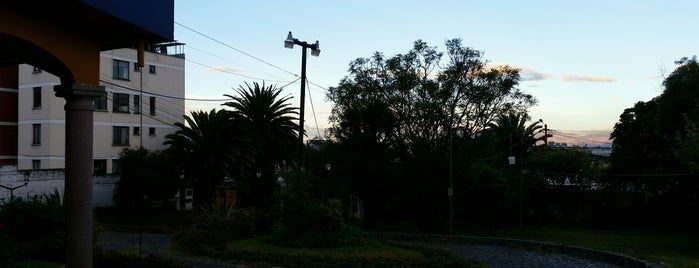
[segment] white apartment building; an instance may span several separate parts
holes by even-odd
[[[137,54],[135,49],[120,49],[101,52],[100,66],[100,84],[105,87],[105,96],[95,99],[94,126],[94,175],[100,175],[117,173],[119,153],[123,148],[142,146],[151,150],[161,150],[165,148],[163,144],[166,135],[175,132],[174,122],[183,122],[184,106],[184,83],[185,75],[184,54],[180,53],[183,43],[161,44],[150,48],[145,52],[144,67],[139,67],[137,63]],[[65,99],[54,96],[54,86],[59,85],[60,81],[56,76],[28,65],[20,65],[18,69],[17,92],[17,170],[34,170],[63,169],[65,164]]]

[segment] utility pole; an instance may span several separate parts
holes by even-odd
[[[299,117],[299,132],[298,136],[299,141],[298,156],[299,165],[301,165],[303,158],[303,154],[304,144],[303,140],[304,134],[304,118],[305,96],[306,74],[306,68],[307,48],[311,48],[311,56],[319,56],[320,51],[319,47],[319,43],[317,40],[314,44],[310,44],[304,41],[300,41],[292,36],[291,30],[288,34],[287,38],[284,42],[284,46],[287,48],[292,49],[294,45],[300,45],[302,48],[302,59],[301,82],[300,102]]]

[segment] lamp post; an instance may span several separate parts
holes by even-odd
[[[298,160],[300,165],[303,158],[303,149],[304,145],[303,141],[304,129],[304,114],[306,75],[306,65],[307,49],[310,48],[312,56],[319,56],[320,52],[319,46],[319,42],[317,40],[314,44],[310,44],[304,41],[300,41],[292,36],[292,32],[290,30],[284,43],[284,47],[292,49],[294,45],[298,45],[302,47],[302,59],[301,82],[300,99],[299,122],[299,141]]]
[[[0,187],[10,191],[10,202],[12,202],[13,198],[13,191],[17,189],[28,185],[28,180],[30,176],[30,172],[26,172],[23,174],[24,178],[24,183],[16,186],[8,186],[0,185]]]
[[[456,131],[457,135],[461,136],[461,129],[455,128],[451,128],[450,131],[449,157],[449,185],[448,189],[449,203],[449,234],[453,236],[453,132]]]

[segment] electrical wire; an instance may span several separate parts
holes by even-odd
[[[287,73],[296,77],[299,77],[299,75],[286,70],[273,64],[252,55],[225,43],[205,34],[175,21],[174,23],[177,25],[189,30],[202,36],[213,41],[238,52],[249,57],[259,61],[277,69]]]
[[[312,98],[312,93],[311,95],[310,89],[308,93],[308,94],[312,112],[315,123],[316,128],[318,136],[316,137],[321,137],[319,129],[319,127],[316,115]],[[311,89],[310,88],[310,84],[309,86],[308,80],[306,80],[307,84],[307,88]]]
[[[589,142],[597,144],[601,143],[605,143],[605,141],[596,141],[588,139],[576,137],[568,136],[569,135],[560,134],[560,131],[549,129],[549,131],[558,133],[555,135],[559,136],[569,138],[576,140]]]
[[[188,48],[191,49],[195,50],[213,57],[215,57],[228,62],[239,65],[245,66],[245,64],[239,63],[233,60],[223,57],[207,51],[193,47],[190,45],[188,45]],[[280,77],[280,76],[264,72],[261,72],[261,73],[278,78],[279,79],[283,80],[286,78]]]
[[[273,80],[269,80],[261,78],[240,74],[238,73],[225,70],[214,67],[190,60],[191,59],[186,59],[186,61],[205,67],[209,68],[209,69],[225,73],[239,76],[255,80],[268,81],[273,82],[284,83],[289,81]]]
[[[166,98],[185,100],[194,101],[214,101],[218,102],[223,101],[227,101],[230,99],[211,99],[191,98],[174,96],[161,94],[145,91],[143,92],[154,96],[156,96]],[[100,82],[125,89],[138,92],[140,90],[118,84],[102,79],[100,79]]]

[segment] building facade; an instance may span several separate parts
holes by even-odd
[[[174,122],[183,122],[184,106],[184,55],[181,51],[183,44],[171,43],[151,47],[144,53],[144,67],[138,66],[136,49],[119,49],[100,52],[100,85],[105,87],[104,96],[94,99],[94,163],[94,175],[116,174],[119,169],[118,160],[120,151],[125,148],[142,146],[151,150],[161,150],[165,148],[163,144],[166,135],[175,132]],[[55,97],[54,86],[59,85],[60,81],[56,76],[29,65],[24,64],[13,68],[5,68],[0,75],[0,106],[14,103],[16,120],[11,113],[0,118],[0,157],[4,164],[15,162],[18,171],[31,170],[65,169],[65,115],[64,111],[65,99]],[[18,79],[12,81],[13,70]],[[16,137],[13,145],[11,137]],[[16,87],[12,88],[14,82]]]

